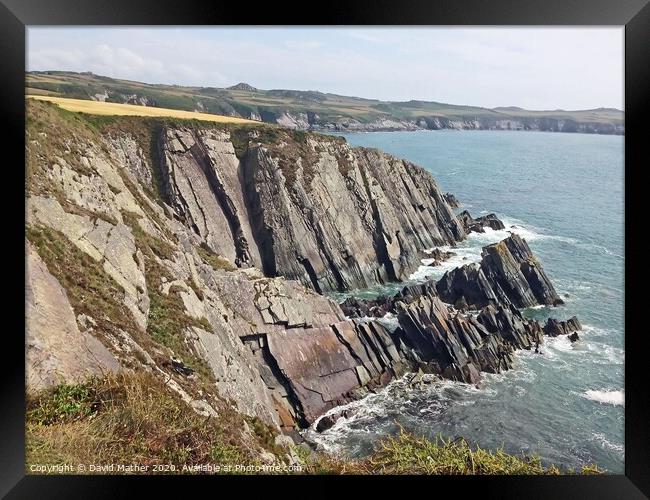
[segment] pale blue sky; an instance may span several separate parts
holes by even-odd
[[[623,108],[623,27],[577,28],[470,28],[466,27],[410,28],[372,28],[352,27],[330,28],[199,28],[31,27],[27,35],[27,66],[29,70],[91,71],[97,74],[152,83],[223,87],[243,81],[262,89],[280,88],[319,91],[387,100],[425,100],[490,107],[518,106],[530,109],[589,109],[599,107]]]

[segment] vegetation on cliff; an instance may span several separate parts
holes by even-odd
[[[318,458],[310,464],[314,472],[346,474],[362,474],[375,475],[379,474],[398,475],[420,474],[425,475],[556,475],[577,473],[571,469],[563,470],[554,465],[544,465],[537,456],[520,456],[509,454],[500,449],[494,452],[484,450],[477,446],[472,446],[462,438],[453,440],[439,437],[432,441],[406,432],[402,429],[397,436],[390,436],[381,441],[375,451],[367,458],[355,461],[338,460],[331,457]],[[593,465],[585,465],[579,473],[584,474],[599,474],[603,472]]]
[[[191,465],[209,463],[219,463],[223,465],[260,464],[263,452],[280,454],[281,450],[272,442],[277,432],[257,419],[241,416],[226,400],[215,403],[218,417],[204,417],[194,412],[156,376],[142,373],[127,373],[92,379],[83,384],[61,385],[28,396],[26,430],[26,460],[28,473],[30,464],[48,465],[67,464],[132,464],[147,465],[162,464]]]
[[[49,465],[78,464],[138,464],[142,465],[175,464],[175,470],[159,471],[165,473],[180,473],[183,464],[189,467],[205,464],[256,466],[264,464],[262,452],[273,453],[285,466],[289,463],[288,451],[275,444],[276,431],[257,419],[242,416],[224,401],[218,407],[218,417],[203,417],[194,413],[157,378],[147,373],[131,373],[90,380],[84,384],[62,385],[29,396],[27,410],[27,471],[30,464]],[[292,453],[300,467],[279,472],[291,473],[376,475],[381,474],[480,475],[546,475],[575,474],[574,470],[563,470],[553,465],[544,465],[538,457],[512,455],[500,450],[492,452],[471,445],[463,439],[446,440],[441,437],[433,441],[402,431],[398,435],[384,439],[368,457],[358,460],[351,460],[294,447]],[[602,474],[596,466],[586,465],[579,474]]]

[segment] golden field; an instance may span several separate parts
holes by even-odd
[[[28,95],[27,98],[52,102],[64,109],[69,111],[100,115],[142,116],[147,117],[170,117],[184,119],[193,119],[213,122],[242,124],[251,123],[259,123],[252,120],[227,116],[196,112],[163,108],[116,103],[109,103],[97,101],[56,97],[44,95]]]

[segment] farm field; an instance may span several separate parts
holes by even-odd
[[[157,117],[168,117],[186,119],[195,119],[205,121],[224,123],[247,124],[257,123],[255,121],[241,118],[173,109],[162,108],[116,103],[111,103],[79,99],[74,99],[58,97],[46,95],[28,95],[27,97],[32,99],[52,102],[64,109],[68,111],[100,115],[134,116]]]

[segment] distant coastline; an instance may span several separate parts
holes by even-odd
[[[321,92],[279,89],[263,90],[246,83],[240,83],[227,88],[195,87],[153,84],[115,79],[86,72],[42,71],[26,73],[26,93],[41,95],[173,109],[192,112],[207,113],[276,124],[292,129],[325,132],[347,132],[405,131],[450,129],[459,130],[513,130],[620,135],[625,135],[624,111],[612,108],[569,111],[562,110],[532,111],[513,106],[492,108],[486,108],[416,100],[396,102],[345,96]]]

